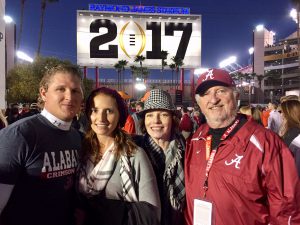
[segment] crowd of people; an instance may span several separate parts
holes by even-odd
[[[133,225],[137,224],[146,225],[225,225],[234,224],[239,225],[300,224],[300,102],[297,96],[283,97],[279,105],[270,102],[266,108],[246,106],[238,107],[239,93],[229,73],[220,69],[212,69],[200,75],[196,85],[195,98],[198,106],[191,111],[183,106],[179,111],[173,103],[169,93],[160,89],[151,90],[133,107],[115,90],[103,86],[92,91],[83,105],[83,91],[81,77],[77,67],[69,65],[59,64],[47,70],[40,83],[39,99],[40,111],[34,104],[20,114],[20,109],[14,106],[8,116],[5,112],[0,112],[1,129],[0,134],[0,225]]]

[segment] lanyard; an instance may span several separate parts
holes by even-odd
[[[212,137],[212,135],[208,135],[210,136],[207,136],[206,141],[205,148],[206,146],[206,160],[208,160],[207,163],[205,177],[206,175],[205,181],[203,186],[204,192],[204,198],[206,197],[206,193],[208,189],[208,181],[209,173],[213,163],[217,150],[217,148],[211,151]],[[226,139],[238,124],[239,123],[239,119],[236,119],[234,123],[228,128],[226,130],[222,136],[220,140],[222,141]]]

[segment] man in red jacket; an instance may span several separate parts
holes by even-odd
[[[239,95],[235,88],[235,84],[228,72],[218,69],[212,69],[199,76],[196,89],[196,101],[206,118],[207,123],[201,125],[193,136],[190,146],[185,155],[185,178],[187,205],[185,213],[185,221],[187,225],[209,224],[220,225],[268,225],[300,224],[299,208],[300,204],[300,185],[294,161],[288,148],[275,133],[257,124],[249,117],[237,114],[237,102]]]

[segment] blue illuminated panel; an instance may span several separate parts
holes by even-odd
[[[120,12],[135,13],[156,14],[190,14],[190,10],[189,8],[177,7],[168,7],[148,6],[141,6],[121,5],[117,5],[97,4],[89,4],[89,10],[92,11],[113,12]]]

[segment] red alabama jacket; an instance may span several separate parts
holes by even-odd
[[[222,142],[218,148],[209,174],[208,183],[207,199],[213,203],[213,224],[216,225],[277,225],[300,224],[300,216],[299,212],[300,202],[300,184],[296,169],[294,160],[288,148],[275,133],[262,127],[248,117],[247,122],[232,136]],[[207,134],[209,128],[206,123],[201,125],[194,135],[189,148],[185,156],[185,178],[187,205],[185,213],[185,223],[188,225],[193,225],[193,217],[194,199],[202,198],[204,193],[203,186],[205,179],[205,171],[207,163],[205,155],[205,146]]]

